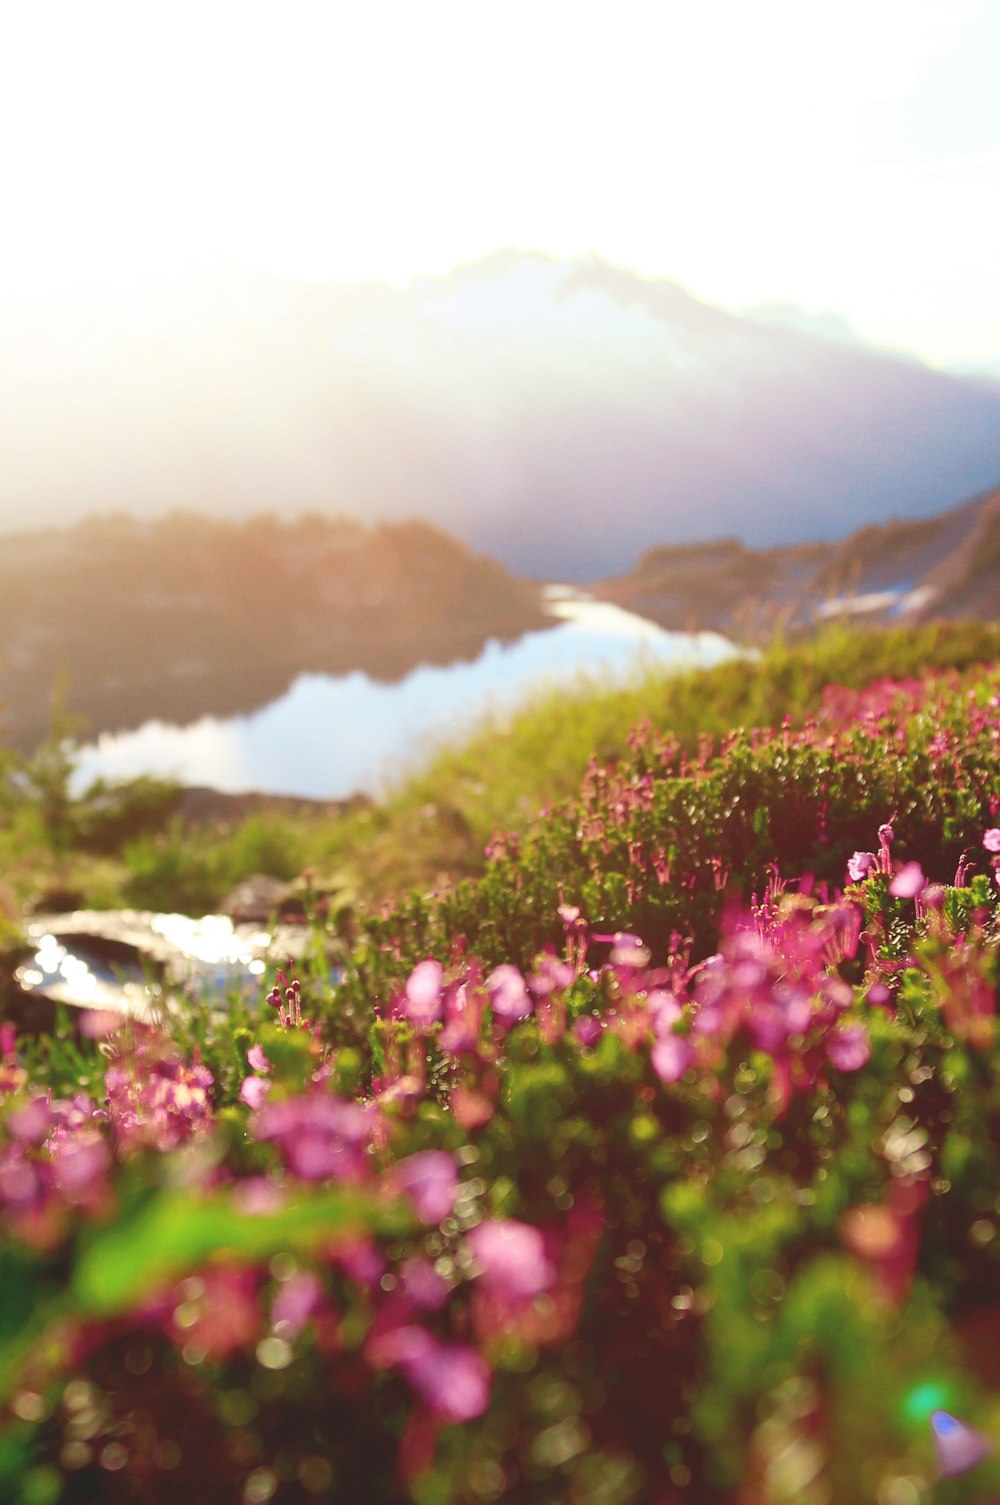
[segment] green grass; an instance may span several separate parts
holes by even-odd
[[[232,826],[188,827],[166,820],[155,804],[109,842],[107,820],[98,844],[84,808],[78,811],[76,840],[54,852],[37,806],[16,800],[0,813],[0,871],[15,904],[64,897],[107,907],[126,904],[199,913],[214,907],[239,879],[258,870],[289,878],[308,870],[317,886],[333,892],[335,908],[371,907],[408,888],[431,889],[483,872],[485,848],[496,830],[524,831],[544,808],[575,793],[591,759],[611,765],[628,751],[630,732],[642,722],[671,733],[689,751],[701,737],[743,727],[799,724],[817,709],[827,684],[860,688],[881,677],[916,678],[933,671],[964,668],[1000,658],[1000,627],[977,622],[862,631],[835,625],[809,641],[776,641],[758,657],[673,675],[660,668],[638,669],[630,682],[613,684],[583,677],[567,686],[534,693],[515,711],[491,715],[454,744],[440,747],[398,780],[375,806],[335,817],[261,813]]]
[[[881,677],[918,678],[928,672],[996,661],[1000,654],[1000,628],[978,622],[861,632],[836,625],[808,643],[776,642],[756,660],[737,660],[708,669],[672,674],[648,669],[623,686],[582,679],[568,687],[531,696],[514,712],[488,719],[461,743],[438,750],[422,768],[400,782],[377,807],[316,830],[311,859],[321,873],[338,874],[345,891],[369,903],[402,888],[438,886],[449,878],[477,876],[484,868],[483,850],[496,830],[523,830],[544,808],[576,792],[591,759],[611,764],[627,752],[629,733],[642,722],[674,735],[685,749],[693,752],[701,736],[721,734],[735,727],[779,727],[787,716],[796,725],[818,709],[827,684],[861,688]]]

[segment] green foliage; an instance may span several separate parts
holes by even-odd
[[[587,680],[534,695],[520,709],[473,727],[460,743],[438,749],[374,806],[331,817],[262,814],[210,828],[170,823],[175,791],[158,781],[137,780],[111,787],[100,781],[74,802],[65,800],[72,741],[50,735],[45,776],[51,795],[45,813],[11,763],[0,793],[7,819],[0,823],[0,863],[19,894],[26,898],[52,881],[52,859],[57,852],[60,884],[104,905],[127,904],[197,913],[210,909],[242,878],[257,871],[290,878],[309,868],[337,906],[374,907],[395,891],[440,888],[457,879],[479,877],[486,869],[485,850],[496,830],[523,832],[540,812],[573,796],[592,759],[607,767],[631,756],[629,737],[639,724],[675,738],[681,753],[693,758],[703,736],[723,737],[732,728],[799,726],[820,709],[828,685],[858,689],[885,675],[903,681],[950,670],[964,671],[998,657],[1000,630],[988,624],[956,623],[862,632],[835,626],[809,641],[775,642],[757,658],[679,674],[641,667],[625,687]],[[763,850],[768,842],[766,804],[751,814]]]
[[[68,711],[65,676],[61,676],[56,682],[52,693],[49,730],[46,736],[20,770],[27,799],[35,806],[45,841],[57,863],[64,860],[77,835],[76,814],[70,788],[76,738],[80,727],[79,719]]]
[[[857,690],[886,675],[904,681],[947,670],[965,671],[1000,657],[1000,628],[973,622],[862,631],[834,625],[812,639],[774,643],[749,664],[744,659],[681,674],[639,667],[631,684],[613,686],[582,676],[575,684],[537,693],[515,712],[491,717],[459,742],[443,747],[375,807],[330,825],[321,835],[311,860],[319,870],[338,873],[347,888],[369,902],[381,901],[387,893],[417,886],[424,890],[457,878],[478,876],[485,868],[483,853],[495,830],[523,831],[542,810],[574,794],[591,760],[606,766],[629,754],[629,734],[640,724],[676,738],[681,750],[693,756],[703,735],[721,737],[734,728],[798,726],[817,711],[830,684]]]
[[[197,915],[210,912],[220,900],[218,849],[194,833],[189,833],[181,820],[175,817],[164,832],[144,834],[128,844],[123,853],[127,876],[123,885],[123,897],[130,906]]]
[[[364,985],[381,993],[384,986],[369,958],[383,954],[399,972],[428,950],[440,952],[463,936],[488,966],[507,960],[526,966],[541,948],[561,944],[560,903],[575,904],[598,931],[634,930],[660,954],[676,946],[675,935],[702,954],[711,947],[725,903],[763,893],[776,867],[784,876],[832,886],[842,884],[850,854],[876,846],[879,825],[893,819],[897,830],[896,854],[950,879],[966,849],[977,844],[1000,799],[1000,751],[987,705],[1000,689],[1000,675],[981,672],[973,685],[954,679],[929,689],[920,706],[888,689],[869,718],[843,724],[839,701],[799,730],[753,731],[702,739],[699,753],[689,758],[675,738],[639,731],[613,767],[593,762],[577,796],[556,805],[519,837],[496,839],[484,875],[451,888],[431,902],[415,896],[368,920]]]
[[[295,1193],[272,1208],[248,1211],[230,1194],[204,1195],[167,1186],[152,1192],[136,1186],[115,1223],[99,1228],[82,1244],[73,1273],[72,1306],[83,1315],[106,1317],[129,1311],[148,1294],[224,1252],[227,1261],[253,1265],[277,1256],[306,1256],[334,1240],[380,1233],[385,1237],[402,1235],[412,1220],[405,1209],[380,1206],[368,1196],[343,1189]]]
[[[26,1505],[122,1498],[369,1499],[392,1505],[628,1505],[688,1499],[703,1505],[868,1505],[869,1500],[973,1502],[1000,1494],[998,1459],[937,1484],[928,1419],[944,1407],[1000,1442],[995,1340],[1000,1168],[1000,1077],[996,1017],[1000,915],[983,831],[1000,825],[999,683],[995,629],[967,626],[776,644],[754,665],[547,696],[437,758],[378,808],[332,823],[259,816],[228,830],[171,821],[169,789],[140,783],[68,798],[71,737],[57,734],[27,783],[8,758],[0,858],[22,887],[118,869],[105,888],[156,908],[206,909],[249,871],[291,876],[309,864],[333,892],[338,938],[318,925],[302,971],[304,1027],[244,1004],[177,1011],[170,1036],[131,1025],[98,1045],[59,1017],[53,1036],[0,1049],[0,1497]],[[528,1299],[493,1288],[478,1233],[502,1219],[531,1236]],[[501,1027],[489,973],[500,962],[525,968],[532,1016]],[[400,1191],[414,1157],[430,1150],[455,1185],[433,1211]],[[873,850],[890,819],[895,842],[845,904],[830,904],[852,852]],[[404,989],[415,965],[440,963],[439,1018],[416,1011]],[[892,892],[891,869],[910,860],[943,887],[915,901]],[[421,887],[381,911],[353,917],[354,902],[410,880]],[[639,933],[651,953],[613,951],[594,934]],[[724,911],[771,886],[749,930]],[[809,1014],[784,1033],[774,1022],[805,999]],[[781,896],[775,869],[813,891]],[[331,956],[350,961],[346,978],[332,986]],[[467,880],[427,893],[440,873]]]
[[[162,780],[141,776],[119,783],[111,783],[104,779],[95,780],[74,802],[75,844],[80,850],[109,857],[119,853],[130,842],[151,831],[158,830],[166,823],[177,803],[178,789],[175,784]]]

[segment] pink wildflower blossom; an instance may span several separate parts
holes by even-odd
[[[910,862],[902,866],[891,881],[889,891],[892,896],[899,898],[914,898],[921,894],[926,886],[926,880],[920,864],[916,862]]]
[[[252,1124],[252,1132],[257,1139],[274,1142],[292,1174],[302,1180],[319,1181],[332,1178],[353,1182],[364,1178],[368,1164],[366,1152],[372,1140],[375,1126],[374,1109],[339,1098],[328,1092],[315,1090],[296,1097],[265,1103]]]
[[[189,1064],[176,1055],[167,1043],[152,1036],[138,1038],[133,1049],[119,1055],[105,1073],[108,1117],[119,1146],[127,1151],[149,1144],[161,1150],[168,1150],[193,1137],[207,1133],[211,1124],[211,1091],[214,1081],[211,1071],[197,1059]]]
[[[457,1422],[470,1420],[484,1412],[489,1401],[490,1375],[489,1366],[480,1354],[468,1346],[443,1343],[419,1326],[404,1326],[379,1335],[369,1341],[366,1351],[370,1362],[377,1368],[400,1367],[414,1392],[435,1415],[446,1421]]]
[[[308,1322],[318,1313],[325,1302],[324,1288],[318,1276],[309,1270],[297,1270],[281,1284],[272,1304],[271,1319],[274,1330],[280,1336],[293,1340],[300,1334]]]
[[[487,979],[486,984],[495,1017],[507,1026],[531,1016],[533,1006],[523,976],[517,968],[508,964],[502,964],[493,970]]]
[[[529,1300],[546,1289],[554,1278],[554,1271],[546,1256],[542,1234],[537,1228],[512,1219],[491,1219],[477,1225],[467,1234],[467,1243],[481,1271],[482,1283],[491,1293],[507,1299]]]
[[[442,1016],[441,992],[443,973],[440,963],[430,958],[417,964],[407,981],[400,1007],[405,1017],[419,1027],[425,1027],[440,1020]]]
[[[428,1226],[434,1226],[450,1215],[454,1208],[458,1189],[457,1165],[453,1156],[445,1151],[429,1150],[415,1153],[398,1162],[390,1174],[390,1182],[410,1198],[419,1219]]]
[[[672,1033],[656,1041],[652,1048],[651,1059],[654,1070],[662,1082],[671,1083],[678,1081],[683,1075],[694,1058],[694,1050],[688,1040]]]
[[[854,1024],[832,1032],[827,1036],[825,1046],[828,1059],[839,1071],[850,1072],[859,1070],[869,1061],[871,1054],[871,1048],[867,1033],[862,1025]]]

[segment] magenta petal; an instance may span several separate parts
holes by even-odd
[[[298,1270],[282,1283],[272,1305],[271,1317],[275,1330],[280,1326],[284,1337],[295,1337],[302,1331],[306,1324],[319,1310],[324,1298],[323,1286],[316,1274],[307,1270]]]
[[[491,1219],[477,1225],[467,1234],[467,1242],[480,1269],[482,1284],[498,1296],[522,1300],[529,1299],[545,1290],[553,1280],[554,1272],[545,1254],[543,1237],[539,1230],[516,1220],[504,1219]]]
[[[592,1047],[601,1036],[603,1026],[599,1018],[591,1014],[589,1015],[582,1015],[575,1021],[574,1032],[577,1039],[583,1047]]]
[[[70,1197],[79,1196],[97,1188],[106,1170],[110,1168],[110,1151],[102,1139],[87,1141],[68,1141],[53,1163],[53,1178],[55,1183],[64,1194]]]
[[[393,1169],[392,1180],[410,1198],[419,1219],[430,1227],[437,1224],[453,1212],[458,1188],[457,1166],[453,1156],[445,1151],[419,1151],[399,1162]]]
[[[258,1110],[262,1107],[270,1089],[270,1084],[265,1078],[257,1076],[250,1076],[243,1079],[240,1088],[239,1097],[241,1101],[254,1110]]]
[[[848,861],[847,868],[848,878],[853,882],[862,882],[867,876],[877,866],[877,860],[874,854],[863,851],[855,851]]]
[[[289,1170],[301,1180],[318,1181],[335,1178],[351,1181],[361,1180],[364,1170],[364,1161],[358,1151],[311,1129],[306,1129],[299,1135],[286,1141],[283,1147]]]
[[[259,1043],[255,1043],[248,1051],[247,1057],[248,1063],[253,1070],[267,1074],[272,1068],[272,1064],[267,1057],[263,1049]]]
[[[485,1410],[489,1401],[490,1371],[485,1360],[475,1350],[463,1345],[443,1344],[422,1328],[414,1326],[404,1326],[379,1335],[369,1341],[366,1351],[370,1362],[378,1369],[400,1366],[416,1395],[436,1414],[444,1420],[455,1422],[470,1420]]]
[[[6,1120],[6,1129],[11,1138],[33,1146],[40,1146],[48,1136],[53,1126],[54,1118],[50,1102],[46,1097],[37,1096],[21,1106],[13,1109],[8,1113]]]
[[[508,964],[502,964],[492,971],[486,983],[495,1017],[510,1025],[529,1016],[533,1007],[523,976],[517,968]]]
[[[655,1042],[651,1052],[651,1060],[654,1070],[661,1081],[670,1083],[678,1081],[692,1061],[694,1053],[689,1041],[671,1033]]]
[[[647,1006],[653,1021],[654,1032],[658,1035],[666,1035],[671,1031],[672,1027],[682,1016],[682,1009],[674,995],[659,988],[648,993]]]
[[[402,1006],[404,1014],[414,1023],[426,1024],[438,1021],[442,1017],[441,988],[443,977],[443,969],[437,961],[429,959],[419,963],[413,970],[405,986],[405,999]]]
[[[932,1412],[931,1425],[939,1476],[943,1478],[957,1476],[974,1468],[994,1451],[994,1444],[984,1435],[945,1411]]]
[[[432,1311],[440,1309],[446,1303],[450,1289],[449,1283],[426,1258],[415,1257],[400,1265],[399,1274],[405,1295],[418,1310]]]
[[[896,874],[891,883],[889,891],[892,896],[905,899],[914,898],[922,892],[926,886],[926,881],[920,863],[912,862],[903,865]]]
[[[490,1369],[483,1357],[473,1349],[463,1345],[441,1344],[432,1339],[430,1345],[405,1365],[405,1372],[414,1390],[437,1415],[450,1422],[466,1421],[482,1414],[488,1406],[490,1387]]]
[[[826,1052],[829,1060],[839,1070],[847,1072],[859,1070],[868,1062],[871,1054],[870,1042],[864,1027],[860,1025],[852,1025],[832,1033],[826,1039]]]

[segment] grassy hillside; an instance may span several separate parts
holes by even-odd
[[[420,1505],[974,1505],[1000,1498],[999,1240],[1000,668],[992,636],[972,630],[914,637],[830,638],[706,676],[547,700],[434,763],[377,812],[331,825],[291,821],[284,856],[348,865],[376,891],[377,873],[410,871],[425,883],[443,852],[418,841],[430,801],[467,800],[451,851],[481,865],[474,879],[368,906],[337,978],[329,966],[334,927],[318,919],[301,977],[276,976],[265,1000],[189,1010],[149,1026],[97,1015],[34,1040],[0,1026],[0,1497],[17,1505],[225,1499],[299,1505],[310,1498]],[[93,808],[60,805],[56,756],[24,797],[67,872],[96,838]],[[194,860],[176,831],[117,842],[105,807],[106,860],[147,881],[190,882]],[[257,860],[279,828],[264,821],[191,849],[203,863]],[[476,856],[475,776],[507,830]]]
[[[886,676],[902,679],[994,661],[1000,656],[1000,627],[951,623],[913,631],[832,629],[809,643],[777,642],[757,658],[678,675],[650,671],[623,688],[586,682],[531,698],[520,710],[485,723],[462,743],[441,748],[376,805],[328,816],[262,810],[241,821],[183,822],[176,793],[165,785],[140,781],[117,792],[101,786],[79,801],[68,800],[66,750],[57,744],[72,727],[61,724],[37,757],[30,779],[10,768],[0,830],[0,865],[10,910],[23,903],[129,905],[195,913],[208,912],[243,876],[260,871],[290,880],[307,871],[314,887],[331,894],[333,909],[377,906],[394,893],[434,888],[485,872],[485,851],[495,831],[523,831],[542,809],[577,791],[591,760],[609,764],[629,754],[631,733],[641,725],[674,738],[681,754],[694,755],[703,737],[717,737],[735,728],[798,726],[820,709],[827,685],[858,688]]]

